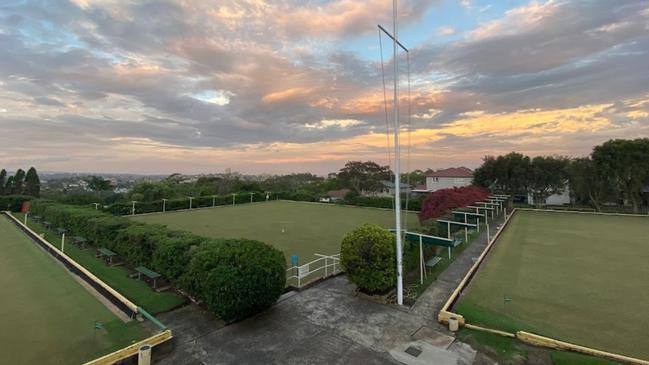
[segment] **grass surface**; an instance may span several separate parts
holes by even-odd
[[[649,280],[649,218],[566,213],[519,211],[512,219],[491,253],[463,294],[455,310],[467,318],[468,322],[508,331],[525,330],[569,342],[644,359],[649,359],[647,340],[649,333]]]
[[[374,223],[386,228],[394,228],[394,213],[389,210],[287,201],[273,201],[269,202],[197,210],[138,216],[132,218],[138,221],[165,225],[173,229],[184,230],[203,236],[219,238],[245,238],[258,240],[272,245],[284,253],[289,264],[291,255],[298,255],[301,264],[314,260],[316,253],[328,255],[339,254],[341,241],[347,233],[364,223]],[[411,212],[408,216],[408,227],[419,228],[417,215]]]
[[[168,311],[183,304],[184,298],[172,292],[164,292],[160,293],[153,291],[146,282],[128,277],[129,272],[124,266],[109,266],[102,260],[95,257],[96,249],[89,245],[83,250],[76,246],[70,243],[69,237],[65,247],[65,253],[110,286],[119,292],[132,302],[153,314]],[[60,248],[60,243],[61,239],[59,235],[51,231],[46,230],[43,226],[33,221],[28,219],[28,226],[37,233],[45,233],[45,238],[54,245]],[[24,215],[16,212],[14,216],[24,223]]]
[[[148,332],[137,322],[124,323],[119,319],[75,280],[69,272],[21,232],[5,217],[0,217],[0,284],[3,290],[0,302],[0,317],[2,325],[0,332],[0,363],[16,365],[23,364],[78,364],[123,347],[148,336]],[[95,330],[95,321],[102,323],[105,329]]]

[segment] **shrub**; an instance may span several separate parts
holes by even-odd
[[[452,209],[466,206],[485,199],[489,196],[489,191],[483,188],[474,185],[457,188],[441,189],[428,194],[421,205],[420,220],[425,221],[430,219],[437,218],[447,213]]]
[[[366,224],[357,228],[345,236],[341,245],[341,262],[350,279],[354,283],[362,290],[369,293],[378,293],[385,292],[393,286],[396,280],[395,245],[395,236],[388,231],[376,225]]]
[[[14,212],[20,212],[24,202],[30,201],[34,197],[19,195],[10,195],[6,196],[0,196],[0,210],[6,210]]]
[[[192,254],[206,239],[202,237],[186,234],[180,237],[172,237],[166,238],[157,243],[157,247],[153,255],[152,261],[152,265],[154,269],[162,274],[170,280],[175,281],[181,277],[189,265]]]
[[[225,239],[207,242],[198,248],[193,255],[187,271],[182,280],[185,287],[194,295],[205,302],[207,307],[225,321],[233,321],[241,319],[258,312],[270,306],[279,298],[285,287],[285,259],[281,251],[259,241],[240,239]]]

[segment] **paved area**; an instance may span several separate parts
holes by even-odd
[[[226,326],[197,306],[191,305],[160,316],[161,320],[173,330],[176,343],[173,352],[157,363],[180,365],[209,364],[422,364],[494,364],[483,354],[477,353],[466,344],[456,341],[447,330],[436,322],[437,312],[487,243],[484,233],[453,262],[445,272],[426,291],[411,308],[383,305],[355,295],[355,287],[343,276],[330,279],[304,291],[285,295],[274,307],[252,318]],[[414,351],[418,356],[408,355],[405,350]]]

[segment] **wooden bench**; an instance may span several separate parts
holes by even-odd
[[[435,256],[426,262],[426,267],[430,268],[434,268],[442,259],[443,258],[439,256]]]
[[[141,279],[141,276],[144,275],[148,278],[153,281],[153,288],[156,289],[157,285],[157,281],[161,276],[160,274],[143,266],[139,266],[134,269],[138,272],[137,273],[138,280]]]
[[[117,254],[114,252],[106,248],[98,248],[97,250],[98,254],[95,256],[98,258],[108,258],[109,264],[110,265],[114,264],[113,263],[113,259]]]

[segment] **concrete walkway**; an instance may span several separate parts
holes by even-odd
[[[304,291],[288,293],[272,308],[252,318],[227,326],[195,305],[190,305],[160,316],[161,320],[174,331],[175,347],[172,353],[156,363],[180,365],[209,364],[444,364],[492,364],[489,359],[477,353],[467,345],[455,340],[436,320],[437,312],[486,245],[486,233],[484,233],[452,263],[422,295],[411,309],[380,304],[356,295],[354,286],[343,276],[330,279]]]

